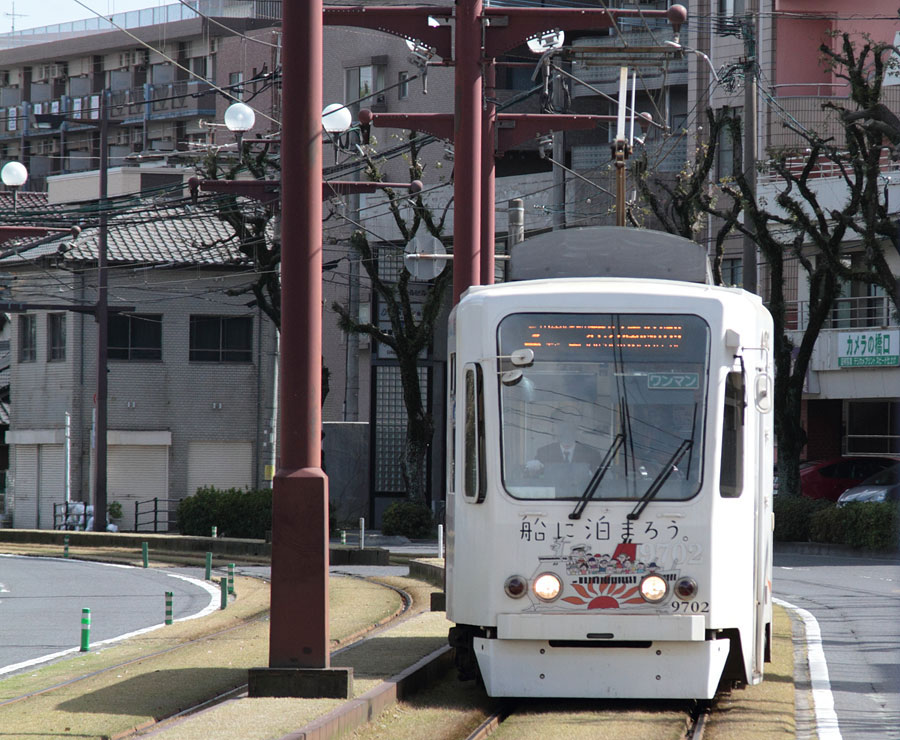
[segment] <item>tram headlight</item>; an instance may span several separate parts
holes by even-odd
[[[559,596],[562,586],[560,579],[555,575],[551,573],[543,573],[534,580],[533,589],[536,596],[543,601],[553,601]]]
[[[694,579],[687,577],[681,577],[674,585],[673,590],[676,596],[681,600],[688,601],[696,596],[698,589],[698,585]]]
[[[512,598],[521,598],[527,591],[527,581],[523,576],[513,575],[506,580],[504,587],[506,594]]]
[[[640,582],[640,591],[641,595],[647,602],[654,603],[658,603],[666,597],[668,590],[668,586],[665,580],[658,575],[653,574],[646,577]]]

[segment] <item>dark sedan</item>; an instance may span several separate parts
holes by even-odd
[[[837,502],[837,507],[842,507],[851,502],[900,502],[900,462],[871,476],[858,485],[850,488],[840,495]]]

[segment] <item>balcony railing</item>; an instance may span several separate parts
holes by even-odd
[[[579,41],[574,45],[577,50],[573,61],[572,70],[573,75],[591,85],[602,85],[619,82],[619,67],[616,60],[627,60],[626,66],[637,67],[639,78],[647,83],[661,79],[665,71],[670,76],[677,73],[687,73],[687,60],[673,55],[665,58],[660,53],[651,53],[629,52],[629,47],[656,47],[673,38],[673,31],[669,28],[658,28],[652,33],[645,31],[629,31],[618,35]],[[595,94],[582,86],[574,85],[573,96]],[[601,49],[594,53],[590,51],[592,47]]]
[[[900,322],[891,302],[887,296],[875,296],[871,297],[861,297],[841,298],[837,300],[823,328],[834,330],[848,330],[874,328],[897,327]],[[788,303],[786,312],[785,329],[805,331],[809,318],[809,301],[797,301]]]
[[[113,31],[121,28],[132,29],[175,22],[205,16],[255,18],[281,20],[281,0],[258,0],[236,4],[228,0],[194,0],[188,3],[175,3],[163,6],[119,13],[106,17],[93,17],[82,20],[33,28],[22,29],[14,32],[0,34],[0,49],[21,47],[56,40],[61,37],[85,35]]]

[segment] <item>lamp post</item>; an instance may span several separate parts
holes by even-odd
[[[255,113],[251,107],[238,101],[227,108],[224,115],[224,121],[227,128],[234,133],[236,138],[239,158],[242,154],[242,147],[243,137],[246,132],[252,129],[255,123]]]
[[[359,335],[354,332],[348,332],[346,338],[344,395],[343,412],[344,421],[358,421],[359,372],[358,358],[359,350]],[[325,107],[322,112],[322,127],[333,143],[335,150],[335,164],[341,147],[340,136],[349,130],[352,124],[352,114],[346,106],[338,103],[334,103]],[[359,316],[359,260],[351,254],[348,258],[349,265],[348,286],[348,310],[351,316]],[[359,193],[353,191],[350,195],[350,207],[352,224],[359,223]]]
[[[16,161],[12,161],[5,164],[0,172],[0,178],[5,186],[11,189],[13,196],[13,212],[17,212],[17,189],[26,183],[28,176],[28,171],[24,165]]]
[[[108,457],[107,452],[108,403],[108,273],[107,264],[108,242],[108,133],[111,122],[109,116],[108,90],[100,95],[99,135],[100,140],[98,213],[99,217],[98,248],[98,289],[94,315],[98,326],[97,343],[96,412],[94,504],[94,531],[106,531]],[[98,127],[98,121],[73,118],[52,114],[39,114],[34,116],[37,128],[59,128],[65,121]]]

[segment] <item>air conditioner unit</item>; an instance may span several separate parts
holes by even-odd
[[[209,54],[213,54],[217,53],[219,49],[220,39],[217,37],[212,37],[209,41]]]
[[[118,145],[126,145],[126,146],[130,144],[130,134],[128,129],[118,129],[116,132],[116,139],[115,143]]]

